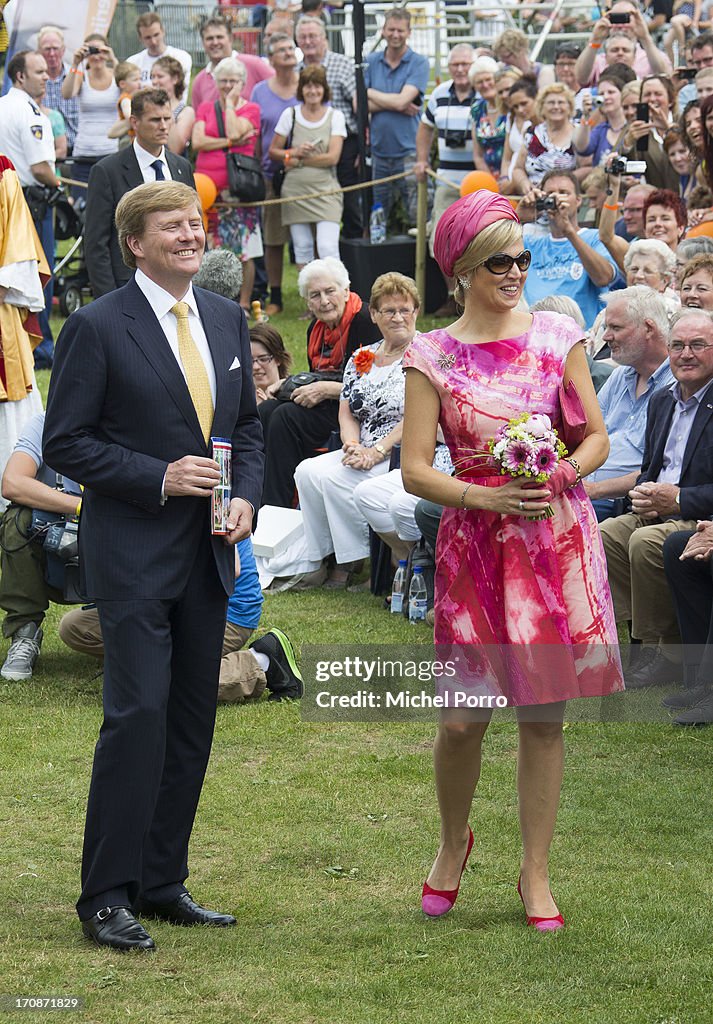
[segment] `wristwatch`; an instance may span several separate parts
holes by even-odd
[[[374,445],[375,450],[379,452],[385,460],[388,456],[388,452],[386,450],[383,445],[379,444]]]

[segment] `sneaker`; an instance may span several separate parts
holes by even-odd
[[[296,660],[294,649],[288,637],[279,628],[273,628],[249,645],[249,648],[266,655],[270,661],[266,674],[267,687],[270,692],[267,700],[278,701],[285,699],[300,699],[303,694],[303,682]]]
[[[4,679],[16,681],[28,679],[32,677],[34,665],[39,655],[43,637],[43,631],[37,623],[29,623],[16,631],[12,638],[11,644],[0,674]]]
[[[661,702],[664,707],[677,710],[691,708],[707,694],[709,690],[708,684],[700,684],[693,688],[687,688],[680,692],[665,697]]]
[[[709,687],[703,697],[673,720],[675,725],[688,727],[699,726],[704,726],[713,724],[713,690]]]

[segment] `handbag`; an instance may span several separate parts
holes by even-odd
[[[297,388],[322,381],[337,381],[341,380],[341,373],[328,371],[320,372],[305,371],[287,377],[284,381],[274,397],[280,401],[291,401],[293,393]]]
[[[283,163],[273,174],[272,179],[272,190],[275,197],[281,197],[282,188],[287,169]],[[285,145],[286,150],[290,148],[294,131],[295,123],[295,108],[293,105],[292,110],[292,121]]]
[[[570,380],[566,386],[560,384],[558,388],[561,420],[560,433],[561,438],[570,453],[575,450],[585,438],[587,425],[587,415],[574,382]]]
[[[230,195],[241,202],[248,203],[262,202],[266,195],[265,183],[260,162],[257,158],[234,153],[227,150],[225,154],[226,158]],[[221,137],[225,137],[225,126],[220,104],[217,100],[214,105],[218,129]]]

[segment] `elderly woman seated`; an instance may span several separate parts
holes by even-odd
[[[295,475],[304,525],[304,536],[288,553],[260,566],[262,577],[289,576],[291,584],[305,584],[303,574],[313,574],[310,582],[321,583],[326,573],[321,568],[324,560],[333,555],[336,562],[325,585],[329,587],[345,587],[356,564],[369,553],[368,524],[354,501],[354,489],[364,481],[388,473],[391,449],[401,440],[405,386],[402,358],[415,333],[420,302],[415,283],[400,273],[387,273],[376,279],[371,292],[369,309],[382,337],[378,343],[361,347],[348,361],[345,368],[338,413],[341,449],[301,461]]]
[[[309,370],[320,378],[295,390],[287,401],[276,400],[277,384],[268,388],[269,399],[260,403],[259,410],[264,430],[266,459],[263,503],[291,508],[294,497],[294,475],[297,465],[314,454],[315,448],[326,445],[331,433],[339,428],[339,402],[345,365],[355,350],[381,338],[379,326],[373,321],[358,295],[350,291],[348,271],[338,259],[312,260],[298,276],[298,288],[312,316],[307,331],[307,354]]]

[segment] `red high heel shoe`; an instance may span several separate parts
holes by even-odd
[[[560,912],[554,917],[544,917],[530,916],[527,912],[521,888],[521,879],[519,876],[517,886],[517,890],[526,913],[526,922],[527,926],[532,926],[540,932],[547,932],[559,930],[564,926],[564,918]]]
[[[425,881],[423,886],[422,893],[422,911],[428,916],[434,918],[443,916],[449,912],[454,906],[458,896],[461,878],[464,871],[474,843],[474,835],[469,825],[468,829],[469,835],[466,853],[463,862],[458,883],[454,890],[435,890]]]

